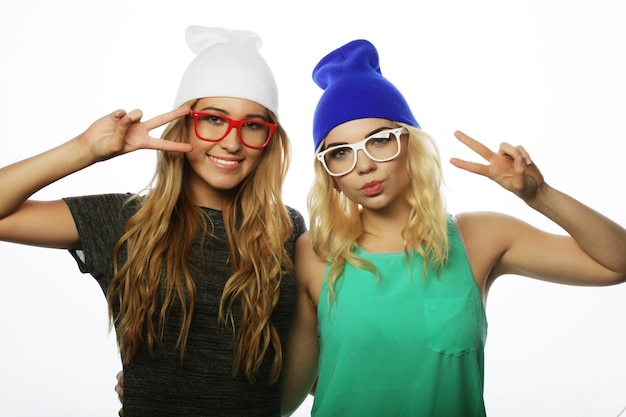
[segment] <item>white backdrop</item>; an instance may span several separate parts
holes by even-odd
[[[55,146],[83,131],[92,121],[117,108],[142,108],[147,119],[171,108],[181,74],[193,57],[184,41],[184,30],[192,24],[254,30],[264,38],[263,52],[275,72],[281,92],[280,116],[293,142],[294,158],[285,189],[286,202],[306,214],[305,197],[312,178],[311,115],[320,92],[310,79],[311,69],[325,53],[355,38],[368,38],[379,48],[383,73],[403,91],[422,127],[439,141],[445,168],[449,211],[491,210],[508,212],[547,230],[558,231],[556,227],[488,180],[455,169],[447,162],[451,156],[475,157],[451,136],[457,128],[495,148],[503,141],[524,145],[549,182],[626,226],[624,149],[626,119],[626,5],[619,0],[439,1],[331,1],[297,2],[118,0],[91,2],[33,0],[24,2],[0,0],[1,167]],[[485,398],[490,417],[617,416],[626,405],[626,286],[587,288],[559,286],[511,276],[501,278],[492,289],[487,309],[490,328],[487,345]],[[0,417],[113,416],[119,407],[114,388],[116,372],[121,368],[113,333],[109,333],[105,300],[93,278],[81,274],[67,252],[0,243]],[[149,182],[154,166],[154,151],[142,151],[102,163],[60,181],[35,195],[41,199],[94,193],[137,191]],[[297,413],[308,416],[310,400]]]

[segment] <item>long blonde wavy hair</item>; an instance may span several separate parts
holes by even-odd
[[[401,235],[408,261],[411,256],[411,251],[415,251],[424,258],[424,273],[430,264],[437,270],[444,266],[448,256],[447,215],[441,189],[443,182],[440,155],[435,142],[430,136],[421,130],[403,123],[396,122],[397,126],[405,126],[410,134],[407,143],[407,169],[409,173],[410,183],[405,196],[411,207],[409,217]],[[314,163],[315,179],[308,196],[308,207],[310,218],[310,235],[314,251],[322,259],[330,263],[328,278],[329,298],[335,300],[335,284],[341,275],[346,262],[356,267],[369,270],[376,273],[375,266],[353,252],[363,231],[360,213],[360,206],[335,189],[333,179],[316,159]]]
[[[161,347],[168,309],[176,300],[180,301],[182,322],[177,341],[182,360],[196,301],[195,285],[188,262],[195,241],[211,235],[205,213],[193,203],[188,179],[191,169],[184,154],[175,152],[159,152],[156,170],[151,185],[138,210],[127,222],[125,232],[115,248],[115,273],[107,294],[110,315],[116,328],[119,345],[125,364],[132,361],[141,343],[145,342],[150,350]],[[233,272],[223,290],[220,306],[220,322],[234,331],[233,375],[242,372],[252,383],[270,344],[275,351],[269,382],[276,382],[282,366],[282,349],[277,331],[271,320],[271,314],[278,301],[282,275],[293,270],[292,262],[283,245],[293,232],[290,218],[282,200],[282,186],[290,162],[291,152],[287,134],[280,125],[263,153],[257,168],[231,193],[224,206],[222,213],[228,237],[228,245]],[[179,142],[186,141],[190,126],[186,116],[169,123],[161,139]],[[127,253],[127,261],[119,266],[117,260],[122,247]],[[239,308],[242,314],[240,323],[235,323],[233,312]],[[274,114],[269,114],[272,121],[278,123]],[[159,304],[160,290],[165,298]],[[116,315],[112,306],[120,307]],[[197,99],[185,104],[193,106]]]

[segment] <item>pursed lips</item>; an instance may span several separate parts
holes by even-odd
[[[362,186],[361,190],[364,194],[369,195],[373,195],[377,194],[382,190],[384,182],[380,181],[370,181]]]

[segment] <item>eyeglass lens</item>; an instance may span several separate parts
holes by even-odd
[[[399,134],[391,131],[382,131],[352,146],[337,146],[330,149],[324,155],[324,161],[326,166],[330,172],[337,175],[349,172],[355,165],[357,155],[357,151],[353,147],[364,144],[362,148],[370,159],[376,162],[384,162],[396,157],[399,152]]]
[[[262,123],[258,123],[252,120],[247,120],[237,125],[226,118],[216,115],[202,115],[197,118],[196,131],[197,135],[202,139],[212,141],[216,141],[225,137],[231,128],[231,123],[233,128],[237,128],[239,137],[244,144],[255,147],[261,147],[267,142],[271,133],[270,127]]]

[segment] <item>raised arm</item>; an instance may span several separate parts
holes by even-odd
[[[490,150],[479,142],[460,132],[455,132],[456,137],[486,160],[488,165],[453,158],[450,163],[460,168],[489,178],[517,195],[531,207],[552,220],[567,232],[570,236],[562,236],[545,233],[509,216],[493,215],[473,215],[460,216],[465,235],[483,235],[481,246],[488,247],[487,241],[498,241],[494,250],[498,258],[493,274],[516,273],[557,282],[580,285],[606,285],[624,282],[626,278],[626,230],[618,224],[573,198],[549,186],[524,148],[503,143],[497,153]],[[481,249],[475,249],[474,254],[480,253]]]
[[[169,142],[149,137],[149,131],[170,121],[187,114],[190,108],[185,107],[166,113],[145,122],[140,122],[142,114],[137,110],[128,113],[118,110],[94,122],[85,132],[61,145],[37,155],[15,163],[0,169],[0,240],[42,246],[64,248],[77,248],[79,241],[77,232],[68,208],[62,200],[42,202],[28,200],[34,193],[54,182],[97,162],[139,149],[155,149],[186,152],[190,150],[190,144]]]

